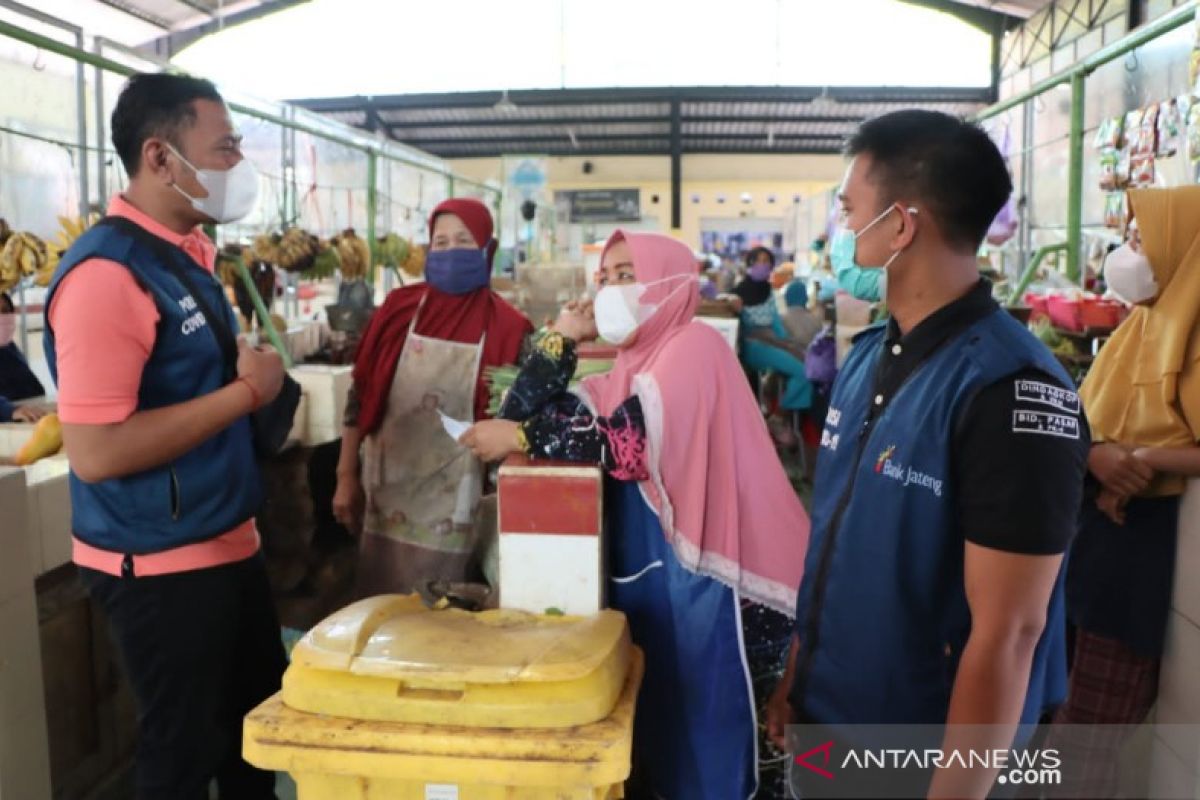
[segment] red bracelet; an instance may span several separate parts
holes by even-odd
[[[247,378],[243,376],[239,376],[235,381],[235,383],[243,383],[251,394],[252,404],[251,412],[258,410],[261,406],[261,396]]]

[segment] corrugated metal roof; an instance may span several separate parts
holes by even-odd
[[[919,107],[968,116],[991,100],[990,90],[889,87],[753,87],[667,88],[570,89],[331,98],[293,101],[302,106],[371,131],[384,131],[392,138],[442,157],[537,153],[558,154],[658,154],[670,151],[676,140],[682,153],[717,152],[839,152],[846,137],[865,119],[902,108]]]
[[[979,8],[998,13],[1027,19],[1042,9],[1052,4],[1053,0],[952,0],[955,4]]]

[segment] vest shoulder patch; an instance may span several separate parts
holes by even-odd
[[[1012,431],[1015,433],[1054,436],[1078,441],[1080,437],[1080,426],[1079,419],[1075,416],[1049,412],[1022,410],[1018,409],[1013,411]]]
[[[1052,384],[1033,380],[1022,379],[1014,382],[1016,400],[1052,407],[1068,413],[1078,415],[1080,411],[1080,401],[1077,393]]]

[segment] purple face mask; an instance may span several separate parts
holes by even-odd
[[[490,267],[488,263],[485,250],[471,248],[430,251],[427,256],[425,267],[426,280],[430,285],[447,294],[460,295],[469,293],[488,285],[490,280]]]
[[[763,282],[768,280],[773,270],[773,266],[769,263],[759,263],[749,267],[748,274],[751,279],[756,281]]]

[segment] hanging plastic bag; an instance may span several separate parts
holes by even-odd
[[[999,246],[1011,239],[1018,229],[1020,222],[1014,198],[1010,196],[989,228],[987,235],[987,242],[993,246]]]
[[[1158,119],[1158,133],[1157,156],[1164,158],[1172,157],[1182,150],[1182,142],[1184,127],[1184,112],[1178,99],[1171,99],[1162,103],[1159,108]]]
[[[1018,229],[1020,221],[1014,196],[1010,194],[1008,199],[989,227],[986,238],[988,243],[994,246],[999,246],[1011,239]],[[1011,156],[1012,145],[1010,128],[1006,124],[999,135],[999,139],[996,143],[998,149],[1007,164]]]
[[[1122,192],[1113,192],[1106,195],[1105,210],[1105,227],[1118,231],[1123,233],[1128,216],[1126,194]]]
[[[832,385],[837,375],[837,345],[836,340],[830,329],[826,327],[808,346],[805,357],[805,370],[807,379],[815,385]]]

